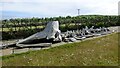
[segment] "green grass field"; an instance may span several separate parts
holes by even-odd
[[[20,27],[16,27],[16,31],[18,31],[20,29],[21,30],[25,29],[27,27]],[[29,28],[30,29],[35,29],[36,27],[35,26],[31,26],[32,27],[30,28],[30,26],[27,26],[28,29]],[[7,28],[3,28],[3,31],[7,31],[6,32],[11,30]],[[43,28],[44,28],[44,26],[37,26],[37,28]],[[61,24],[60,26],[65,27],[65,24]],[[12,27],[13,31],[15,31],[15,27]],[[73,23],[69,24],[72,25],[76,25]],[[2,31],[2,28],[0,28],[0,31]]]
[[[18,29],[22,30],[26,28],[26,27],[16,27],[16,31],[20,30]],[[6,32],[11,30],[7,28],[3,28],[3,31],[7,31]],[[38,29],[39,28],[43,28],[45,26],[37,26]],[[32,26],[31,29],[35,29],[36,27],[34,26]],[[12,27],[13,31],[15,31],[15,27]],[[0,28],[0,31],[2,31],[2,28]],[[30,27],[27,27],[28,28],[30,29]]]
[[[16,54],[8,56],[2,56],[3,60],[2,62],[3,66],[117,66],[118,64],[118,33],[115,33],[113,34],[99,38],[94,39],[90,40],[87,40],[82,42],[72,43],[66,44],[62,46],[52,48],[45,50],[32,51],[20,54]]]

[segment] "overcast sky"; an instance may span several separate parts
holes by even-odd
[[[118,15],[118,4],[119,0],[0,0],[0,12],[2,12],[2,19],[17,18],[22,18],[39,17],[49,17],[64,16],[68,16],[68,15],[72,16],[76,16],[77,14],[77,9],[80,9],[80,15],[90,15],[88,14],[92,15],[96,14],[97,15]]]

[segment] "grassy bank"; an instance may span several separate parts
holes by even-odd
[[[69,44],[65,44],[65,45],[53,48],[47,50],[33,51],[25,53],[13,55],[7,56],[3,56],[3,66],[84,66],[82,65],[89,66],[93,65],[98,66],[114,66],[118,65],[118,33],[114,34],[113,34],[99,38],[94,39],[81,42],[73,43]]]

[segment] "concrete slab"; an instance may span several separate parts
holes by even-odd
[[[47,46],[51,46],[52,43],[40,43],[38,44],[17,44],[18,47],[38,47]]]
[[[24,48],[22,49],[14,49],[14,54],[19,53],[23,53],[29,51],[29,48]]]
[[[30,51],[39,50],[43,49],[41,48],[29,48]]]

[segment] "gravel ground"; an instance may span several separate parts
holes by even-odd
[[[109,27],[110,30],[116,32],[120,32],[120,26],[115,26],[113,27]]]

